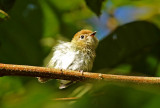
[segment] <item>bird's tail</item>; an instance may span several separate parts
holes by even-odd
[[[60,83],[59,89],[64,89],[74,83],[73,81],[65,80],[60,80],[59,79]]]
[[[39,82],[44,83],[48,81],[49,80],[51,80],[49,78],[37,77]]]
[[[64,89],[68,87],[69,86],[75,82],[68,80],[59,80],[60,84],[59,89]],[[51,79],[41,77],[37,77],[39,82],[44,83],[48,81],[49,80]]]

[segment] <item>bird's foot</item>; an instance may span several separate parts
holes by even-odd
[[[83,76],[83,70],[79,70],[79,73],[80,71]]]

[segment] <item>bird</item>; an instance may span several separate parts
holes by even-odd
[[[95,37],[96,31],[92,31],[87,29],[83,29],[79,31],[73,36],[73,37],[71,41],[72,42],[68,42],[60,41],[58,45],[54,47],[53,55],[48,64],[47,67],[51,68],[68,70],[72,70],[82,72],[88,72],[92,70],[94,60],[96,56],[96,49],[98,45],[99,41],[96,37],[96,35]],[[59,89],[63,89],[67,87],[73,83],[75,82],[68,80],[59,80],[60,84]],[[42,83],[46,82],[49,80],[48,78],[38,77],[38,81]]]

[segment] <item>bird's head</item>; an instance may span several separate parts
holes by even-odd
[[[86,48],[84,47],[89,47],[95,49],[96,49],[96,48],[98,44],[98,39],[95,37],[96,31],[92,32],[94,31],[86,30],[87,29],[83,30],[82,30],[76,33],[73,38],[71,42],[74,44],[79,46],[83,48],[83,47]]]

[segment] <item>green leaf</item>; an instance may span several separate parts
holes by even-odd
[[[136,59],[138,54],[144,54],[148,53],[154,45],[160,41],[160,31],[154,24],[144,21],[137,21],[135,22],[129,23],[119,27],[112,33],[99,43],[99,45],[97,49],[97,56],[94,65],[94,69],[92,70],[98,70],[104,68],[110,68],[114,67],[118,65],[126,62],[126,60],[131,61],[133,61],[132,62],[137,60],[140,64],[139,58],[138,60]],[[132,65],[137,64],[137,62],[133,62],[135,63],[131,63]],[[144,69],[146,67],[140,67]],[[142,56],[140,58],[144,56],[142,55]]]
[[[0,10],[0,21],[3,20],[7,20],[9,17],[7,13],[2,10]]]
[[[102,4],[104,1],[105,0],[85,0],[86,3],[89,8],[98,16],[100,16],[101,12]]]

